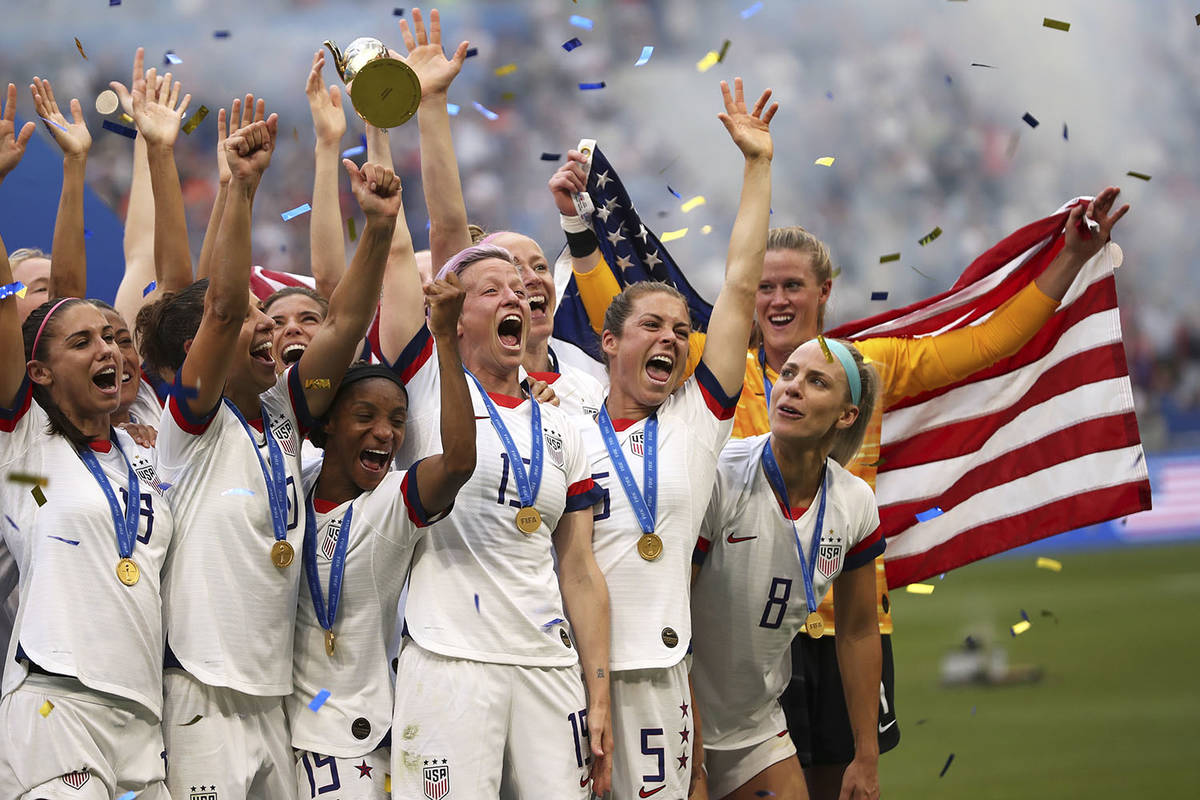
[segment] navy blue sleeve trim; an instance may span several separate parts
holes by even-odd
[[[885,549],[885,541],[881,535],[877,542],[869,546],[865,549],[848,554],[843,564],[843,572],[855,569],[869,564],[873,564],[876,558],[884,553]]]
[[[13,405],[8,407],[0,407],[0,430],[12,431],[16,423],[29,409],[32,396],[32,383],[26,371],[18,390],[12,399]]]
[[[174,401],[172,408],[182,428],[191,433],[202,433],[214,419],[221,403],[221,398],[218,398],[212,408],[203,414],[197,415],[193,413],[187,402],[188,396],[196,396],[197,390],[183,386],[181,368],[176,373],[174,382],[170,388],[170,396]]]
[[[427,325],[423,324],[413,338],[400,354],[394,362],[389,364],[380,353],[381,361],[392,369],[406,385],[428,360],[433,355],[433,336]]]
[[[586,489],[568,495],[565,503],[564,514],[593,507],[604,499],[604,489],[589,478],[580,482],[575,487],[590,484]]]
[[[741,392],[741,387],[732,395],[727,395],[719,382],[702,359],[697,365],[694,373],[701,388],[705,394],[711,408],[714,402],[725,415],[717,414],[721,418],[728,418],[736,408]],[[718,409],[713,409],[715,414]]]
[[[312,416],[307,404],[307,399],[302,387],[297,364],[289,368],[287,380],[289,397],[295,417],[304,436],[317,425],[316,421]]]

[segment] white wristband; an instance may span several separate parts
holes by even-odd
[[[560,213],[560,226],[565,233],[581,233],[590,230],[590,226],[579,216],[568,216]]]

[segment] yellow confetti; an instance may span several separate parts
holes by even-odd
[[[48,478],[42,476],[20,472],[10,472],[7,479],[12,482],[29,484],[48,488]]]
[[[833,165],[835,161],[835,157],[831,156],[824,157],[820,157],[814,161],[814,165],[824,166],[828,167]]]
[[[934,592],[935,586],[930,584],[919,584],[910,584],[905,587],[907,592],[915,594],[928,595],[932,594]]]
[[[1027,620],[1021,620],[1010,627],[1013,635],[1019,635],[1030,629],[1032,623]]]
[[[821,348],[827,363],[833,363],[834,358],[824,337],[818,334],[817,339]]]
[[[88,59],[86,54],[78,37],[74,37],[74,41],[79,52],[82,57],[86,60]]]
[[[502,77],[517,71],[518,67],[515,63],[510,63],[495,69],[494,74],[498,77]]]
[[[660,237],[660,242],[664,243],[682,238],[686,235],[689,229],[687,227],[672,231],[664,232]]]
[[[385,793],[390,795],[391,791],[391,779],[390,774],[385,774]]]
[[[17,297],[23,299],[25,297],[28,287],[23,286],[16,294]]]
[[[1045,557],[1038,557],[1036,561],[1036,567],[1050,570],[1056,572],[1061,572],[1062,568],[1062,564],[1057,560]]]
[[[319,388],[326,389],[331,388],[331,381],[327,378],[316,378],[305,380],[304,385],[305,388]]]
[[[46,505],[47,500],[42,490],[41,486],[34,485],[31,491],[31,493],[39,507]]]
[[[354,218],[348,218],[347,223],[350,241],[352,242],[356,241],[357,232],[356,231],[356,224]]]
[[[698,71],[703,73],[720,61],[720,54],[716,51],[709,51],[696,65]]]
[[[681,205],[681,211],[685,213],[695,208],[706,204],[706,200],[704,196],[697,196],[690,199]]]
[[[53,710],[54,706],[52,702],[48,700],[46,700],[39,709],[39,713],[44,717],[48,717],[49,713]]]
[[[712,229],[711,225],[704,225],[701,229],[701,234],[707,235],[711,233]]]

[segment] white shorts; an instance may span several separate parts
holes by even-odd
[[[587,738],[585,694],[579,667],[531,667],[480,662],[441,656],[426,650],[409,639],[400,652],[392,735],[392,789],[395,800],[438,800],[445,798],[511,798],[515,800],[555,798],[590,798],[590,745]]]
[[[383,747],[357,758],[342,758],[321,755],[310,751],[297,751],[296,766],[297,796],[304,800],[387,800],[390,796],[390,748]]]
[[[694,728],[688,680],[688,666],[686,660],[668,668],[618,671],[611,673],[611,701],[615,746],[613,758],[612,800],[648,797],[666,786],[664,798],[687,797],[690,783],[693,732]]]
[[[151,711],[127,699],[91,690],[73,678],[32,674],[0,703],[0,797],[45,800],[110,800],[132,791],[145,800],[170,800],[164,783],[165,753],[160,726]]]
[[[773,764],[796,756],[796,748],[786,728],[781,733],[754,745],[732,750],[716,750],[705,747],[705,766],[708,777],[709,796],[715,800],[725,797]]]
[[[296,800],[296,787],[293,754],[281,697],[261,697],[248,695],[226,687],[208,686],[183,670],[171,669],[164,673],[164,695],[163,734],[169,754],[167,785],[173,797],[194,800]]]

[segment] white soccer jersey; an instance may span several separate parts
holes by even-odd
[[[580,437],[562,409],[540,404],[544,452],[543,473],[535,504],[543,522],[531,536],[521,533],[514,522],[520,503],[504,446],[495,432],[474,381],[469,381],[477,434],[477,464],[471,479],[458,491],[455,514],[433,525],[416,546],[405,612],[408,634],[424,648],[444,656],[527,666],[566,666],[577,662],[554,568],[551,536],[563,514],[593,506],[599,496],[589,475]],[[396,363],[408,386],[410,409],[405,441],[423,439],[412,458],[422,457],[441,448],[438,429],[440,377],[431,337],[424,327],[407,351],[417,354],[415,361]],[[495,395],[491,396],[525,462],[531,450],[531,401]]]
[[[610,595],[612,643],[610,661],[612,670],[663,668],[677,664],[689,650],[691,624],[688,600],[692,552],[711,491],[719,452],[731,433],[737,397],[728,398],[702,361],[695,373],[660,406],[657,413],[658,479],[655,533],[663,540],[663,553],[654,561],[643,560],[636,547],[643,532],[611,461],[597,422],[591,416],[576,416],[572,420],[583,436],[592,479],[603,492],[603,499],[594,507],[594,549],[597,563],[605,575]],[[644,489],[645,419],[631,424],[615,418],[614,429],[639,490]]]
[[[159,475],[172,486],[166,492],[179,526],[165,567],[163,597],[169,665],[171,655],[201,682],[260,696],[290,695],[292,690],[292,654],[297,596],[301,581],[305,510],[299,496],[301,437],[312,424],[295,367],[282,374],[274,387],[260,395],[270,431],[282,450],[287,476],[286,536],[296,555],[291,565],[280,570],[269,555],[275,541],[266,484],[260,463],[269,463],[266,442],[258,429],[253,443],[234,413],[221,400],[205,419],[193,417],[179,396],[178,382],[162,416],[157,441]]]
[[[415,471],[389,473],[376,489],[330,509],[316,498],[316,559],[324,603],[328,606],[332,560],[339,537],[349,534],[341,593],[333,628],[336,639],[332,658],[325,650],[325,632],[319,622],[306,579],[302,583],[298,607],[294,661],[295,692],[287,699],[294,748],[343,758],[362,757],[374,750],[390,728],[394,696],[391,670],[386,645],[396,623],[399,596],[406,579],[414,547],[425,527],[443,516],[431,518],[420,503]],[[312,713],[307,705],[322,688],[331,692],[319,713]],[[353,506],[348,533],[343,525],[346,511]]]
[[[544,372],[525,373],[530,379],[543,381],[549,384],[555,393],[559,402],[558,407],[572,416],[583,414],[593,416],[598,413],[605,396],[605,389],[597,380],[587,373],[569,366],[561,365],[561,372]]]
[[[16,524],[9,515],[5,515],[5,520],[0,525],[0,687],[2,683],[6,660],[2,654],[7,653],[8,642],[15,623],[18,592],[18,570],[16,562],[4,541],[4,529]]]
[[[692,613],[695,630],[692,677],[704,727],[704,747],[731,750],[756,744],[780,732],[771,715],[778,713],[778,699],[791,678],[790,645],[809,612],[791,520],[775,497],[761,464],[761,455],[770,433],[730,442],[721,454],[716,485],[695,551],[701,567],[692,595]],[[874,494],[868,485],[831,459],[827,459],[828,493],[821,541],[813,578],[813,591],[818,604],[841,571],[871,565],[884,548]],[[790,511],[807,560],[810,556],[820,497],[808,509]]]
[[[154,426],[158,425],[162,414],[163,404],[155,390],[146,377],[140,374],[137,379],[139,383],[138,392],[134,401],[129,410],[129,421],[133,423]]]
[[[6,659],[3,693],[7,695],[23,683],[28,670],[14,661],[18,653],[44,670],[73,676],[93,690],[114,694],[139,703],[159,717],[162,709],[162,629],[160,575],[174,531],[172,512],[162,494],[151,462],[152,452],[139,447],[121,430],[115,437],[139,478],[139,528],[131,557],[140,569],[139,582],[129,587],[119,581],[115,569],[120,558],[115,526],[105,494],[67,438],[48,433],[48,416],[32,398],[32,386],[27,379],[20,389],[14,409],[0,410],[0,468],[7,476],[0,483],[0,506],[7,516],[2,534],[18,565],[20,575],[18,612]],[[128,498],[128,465],[115,445],[104,452],[95,445],[96,456],[124,511]],[[30,484],[10,479],[13,473],[44,477],[50,482],[42,491],[46,502],[39,506]]]

